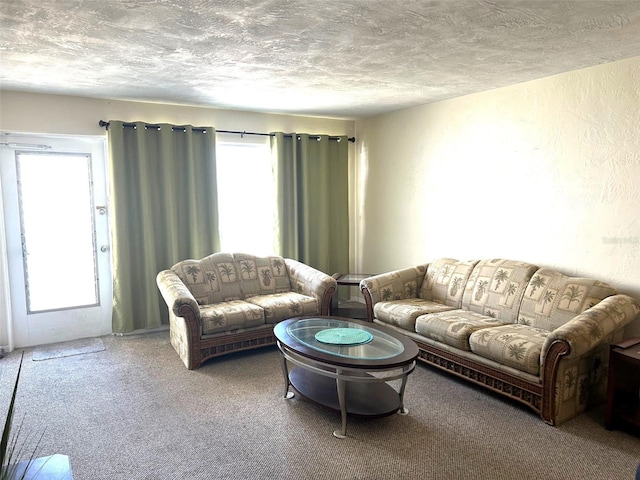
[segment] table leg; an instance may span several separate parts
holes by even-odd
[[[408,409],[405,408],[403,403],[404,397],[404,393],[408,377],[408,375],[405,375],[402,379],[399,394],[399,404],[400,404],[399,408],[398,413],[402,415],[405,415],[409,413]]]
[[[287,361],[283,353],[282,352],[281,359],[281,365],[284,377],[285,385],[284,398],[289,399],[293,398],[295,394],[289,390],[290,382]]]
[[[342,422],[340,431],[337,430],[333,432],[334,436],[342,439],[346,438],[346,425],[347,421],[346,400],[346,384],[345,380],[339,377],[336,379],[337,385],[337,389],[338,397],[341,413],[341,420]],[[338,376],[341,372],[338,370]]]

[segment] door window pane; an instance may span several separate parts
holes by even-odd
[[[26,285],[27,311],[31,313],[41,311],[78,307],[98,304],[92,193],[90,156],[85,154],[40,153],[35,152],[16,152],[22,240]]]

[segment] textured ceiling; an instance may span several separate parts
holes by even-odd
[[[640,0],[443,0],[439,1],[369,0],[0,0],[0,89],[206,106],[244,110],[348,118],[356,118],[446,99],[640,55]]]

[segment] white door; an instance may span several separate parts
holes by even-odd
[[[12,136],[0,136],[0,161],[11,306],[13,347],[25,347],[97,336],[111,333],[112,290],[107,209],[105,143],[103,138]]]

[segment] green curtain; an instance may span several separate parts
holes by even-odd
[[[349,271],[349,217],[348,194],[348,140],[346,136],[329,139],[327,135],[289,134],[275,132],[270,140],[274,157],[276,185],[278,195],[277,228],[281,255],[298,260],[329,274]]]
[[[108,133],[110,198],[109,205],[112,242],[113,284],[113,332],[124,333],[139,329],[155,328],[168,321],[166,304],[162,300],[155,282],[157,273],[184,259],[200,258],[219,250],[218,215],[216,187],[215,130],[211,127],[174,126],[167,124],[149,125],[140,122],[132,123],[109,121]]]

